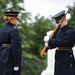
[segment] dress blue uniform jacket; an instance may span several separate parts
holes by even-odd
[[[0,69],[1,67],[0,71],[0,74],[3,75],[20,75],[20,70],[20,68],[19,70],[19,71],[15,72],[13,69],[13,67],[19,66],[19,68],[21,67],[22,51],[21,45],[21,41],[19,33],[17,28],[15,27],[14,26],[14,25],[8,22],[5,27],[1,28],[0,31],[0,51],[4,49],[4,52],[2,53],[1,51],[0,55],[4,56],[3,57],[4,59],[1,59],[0,63],[4,61],[5,63],[2,63],[3,64],[7,64],[4,66],[0,64]],[[2,45],[5,44],[10,44],[10,48],[3,48]],[[5,70],[3,72],[3,74],[1,70]],[[5,55],[3,55],[1,54],[5,53]],[[6,62],[5,61],[6,58],[7,59]]]
[[[55,62],[54,75],[75,75],[75,62],[73,53],[72,49],[70,50],[56,50],[55,55]],[[48,45],[49,43],[50,48],[63,47],[73,47],[75,42],[75,32],[74,28],[72,28],[68,23],[65,27],[61,28],[59,28],[59,29],[54,37],[50,39],[49,40]]]
[[[56,34],[53,38],[49,40],[48,45],[49,43],[50,48],[61,47],[73,47],[75,42],[75,32],[74,28],[72,28],[69,24],[64,27],[62,28],[59,28],[58,32]]]

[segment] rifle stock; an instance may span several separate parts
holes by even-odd
[[[46,45],[42,50],[40,54],[43,59],[44,57],[44,53],[45,53],[47,49]]]

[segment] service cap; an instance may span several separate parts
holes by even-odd
[[[65,11],[64,10],[60,12],[53,16],[53,17],[51,18],[56,20],[56,23],[60,23],[59,22],[63,17],[64,15],[65,17]]]
[[[5,14],[5,16],[16,17],[18,16],[19,12],[13,11],[8,11],[4,12]]]

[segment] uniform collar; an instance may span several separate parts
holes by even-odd
[[[67,25],[60,29],[65,29],[69,27],[70,25],[68,23]]]
[[[7,22],[7,26],[10,26],[14,28],[15,30],[17,27],[18,26],[14,26],[12,23],[8,22]]]

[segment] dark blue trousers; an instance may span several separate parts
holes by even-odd
[[[73,52],[72,50],[56,50],[55,55],[55,62],[54,75],[75,75],[75,62]]]

